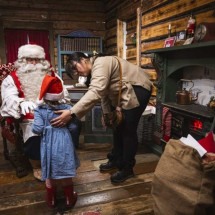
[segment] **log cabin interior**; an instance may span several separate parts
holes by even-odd
[[[83,51],[91,53],[95,51],[118,56],[145,69],[154,85],[149,105],[149,110],[142,114],[137,131],[139,145],[136,157],[137,161],[134,170],[136,176],[117,186],[110,184],[110,173],[100,173],[98,165],[106,159],[106,154],[111,148],[112,137],[111,131],[103,128],[100,122],[100,105],[96,106],[82,120],[82,130],[77,151],[82,162],[74,182],[75,190],[79,193],[78,201],[73,209],[65,211],[63,207],[52,210],[47,207],[44,198],[45,193],[44,184],[35,180],[30,172],[24,177],[18,177],[16,168],[6,159],[2,139],[0,146],[0,214],[4,215],[51,214],[72,214],[76,215],[89,214],[116,215],[136,214],[147,215],[153,214],[153,200],[151,194],[151,184],[156,166],[165,147],[166,142],[171,138],[179,138],[190,133],[197,139],[204,137],[214,124],[214,105],[210,110],[206,109],[215,90],[215,5],[215,0],[102,0],[81,0],[77,1],[71,0],[52,1],[36,0],[0,0],[0,64],[8,63],[8,49],[9,37],[13,39],[18,37],[20,31],[30,31],[29,35],[37,31],[45,32],[48,42],[48,49],[50,62],[68,86],[74,85],[78,82],[78,78],[71,79],[65,72],[64,66],[67,55],[74,51]],[[198,96],[199,108],[192,104],[182,109],[180,105],[175,104],[175,96],[178,89],[178,83],[182,80],[193,80],[182,84],[188,89],[195,85],[193,89],[196,93],[193,97]],[[68,90],[74,103],[86,92],[86,88],[75,87]],[[195,20],[195,26],[194,31],[188,34],[187,27],[191,15]],[[201,90],[205,84],[211,86],[209,99]],[[8,142],[8,150],[11,154],[15,146]],[[201,24],[206,28],[206,34],[199,30]],[[15,50],[15,60],[18,55]],[[201,79],[207,80],[200,83]]]

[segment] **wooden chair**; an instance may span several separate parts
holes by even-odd
[[[16,174],[18,178],[23,177],[27,175],[28,174],[28,170],[29,164],[28,159],[24,156],[23,149],[23,139],[21,130],[19,124],[19,119],[9,118],[2,117],[0,114],[1,136],[2,134],[3,145],[3,149],[4,159],[9,160],[16,170]],[[10,73],[10,72],[14,70],[14,65],[11,63],[7,63],[9,64],[4,64],[0,65],[0,87],[2,83],[2,82]],[[8,142],[14,146],[10,146],[14,149],[9,151],[8,146]],[[2,104],[1,95],[0,97],[0,105]]]

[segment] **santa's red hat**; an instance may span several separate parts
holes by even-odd
[[[53,76],[49,75],[45,75],[45,76],[42,82],[39,98],[40,102],[43,98],[44,99],[52,101],[56,101],[60,100],[64,98],[63,87],[61,80],[53,74],[51,75]]]
[[[38,45],[34,44],[28,44],[21,46],[18,51],[18,57],[19,59],[24,58],[32,58],[45,59],[45,53],[44,48]]]

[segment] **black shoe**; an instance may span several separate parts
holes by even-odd
[[[104,163],[99,166],[101,172],[102,171],[109,171],[117,168],[116,164],[113,162],[109,161],[106,163]]]
[[[111,182],[114,183],[119,183],[123,182],[128,179],[132,177],[134,177],[134,173],[133,170],[121,170],[123,171],[119,171],[115,173],[111,176]]]

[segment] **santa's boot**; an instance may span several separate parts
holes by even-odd
[[[64,191],[66,207],[68,207],[69,208],[74,206],[77,200],[77,194],[74,190],[73,185],[69,185],[64,187],[63,186]]]
[[[46,187],[46,202],[48,206],[48,207],[53,208],[56,206],[56,189],[55,187],[51,187],[51,188]]]
[[[33,170],[33,174],[34,178],[40,181],[42,181],[41,165],[41,161],[39,160],[35,160],[29,159],[31,165]]]

